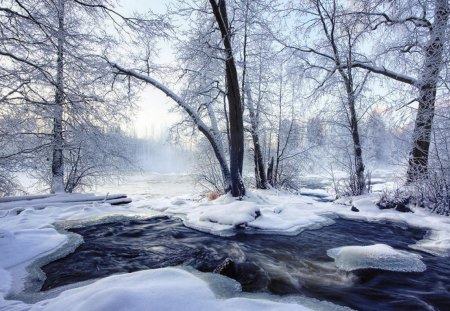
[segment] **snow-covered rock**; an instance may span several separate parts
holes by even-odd
[[[337,267],[342,270],[349,271],[368,268],[404,272],[422,272],[426,270],[426,266],[421,260],[422,256],[408,252],[395,249],[388,245],[382,244],[374,244],[376,245],[364,246],[345,246],[331,249],[327,251],[327,255],[334,259]]]

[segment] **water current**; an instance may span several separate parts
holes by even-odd
[[[180,220],[166,217],[147,219],[130,219],[123,221],[86,226],[69,230],[83,236],[84,242],[73,253],[42,267],[48,277],[42,287],[44,291],[64,285],[126,272],[172,266],[189,266],[204,272],[214,272],[226,275],[240,282],[244,291],[253,292],[267,292],[279,295],[302,295],[328,301],[358,310],[450,310],[450,260],[409,249],[408,245],[413,244],[427,233],[423,230],[393,223],[372,223],[336,218],[335,224],[316,230],[306,230],[295,236],[250,233],[244,230],[231,237],[221,237],[201,232],[185,227]],[[332,259],[326,255],[327,249],[348,245],[369,245],[378,243],[387,244],[398,249],[420,254],[427,267],[426,272],[396,272],[372,269],[365,269],[348,272],[337,269]]]

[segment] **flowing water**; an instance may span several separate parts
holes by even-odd
[[[46,290],[67,284],[103,277],[117,273],[179,265],[190,266],[205,272],[219,272],[235,279],[240,282],[244,291],[255,292],[268,292],[280,295],[303,295],[329,301],[359,310],[450,310],[450,262],[447,258],[431,256],[408,248],[408,244],[413,244],[424,236],[425,231],[390,223],[370,223],[341,219],[337,219],[335,224],[318,230],[306,230],[295,236],[252,234],[242,231],[232,237],[219,237],[184,227],[180,220],[164,217],[148,219],[136,219],[77,228],[69,230],[83,236],[85,242],[77,248],[75,252],[43,267],[47,278],[41,289]],[[369,245],[383,242],[393,247],[421,254],[428,270],[421,273],[408,273],[366,269],[349,272],[342,271],[336,268],[333,261],[326,254],[327,249],[347,245]]]

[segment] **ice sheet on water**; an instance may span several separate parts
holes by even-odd
[[[374,244],[376,245],[364,246],[345,246],[331,249],[327,251],[327,255],[335,260],[335,263],[338,268],[348,271],[371,268],[391,271],[408,272],[422,272],[426,270],[426,266],[421,260],[422,256],[404,251],[395,249],[388,245],[382,244]]]

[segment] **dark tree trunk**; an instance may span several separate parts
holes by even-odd
[[[268,181],[271,186],[274,186],[273,174],[274,164],[274,158],[272,155],[271,160],[268,166],[267,173],[267,177]]]
[[[268,188],[266,175],[264,162],[261,145],[260,144],[258,132],[258,124],[259,122],[257,114],[254,109],[254,105],[250,90],[247,88],[246,92],[247,94],[247,105],[248,107],[251,126],[251,132],[254,149],[254,157],[255,173],[256,189],[266,189]]]
[[[64,174],[63,151],[64,138],[63,137],[63,127],[62,123],[63,115],[64,93],[64,85],[63,81],[64,73],[64,13],[65,15],[64,6],[64,0],[59,0],[58,5],[58,15],[57,60],[55,91],[55,99],[53,121],[53,146],[51,171],[52,175],[51,186],[51,193],[57,193],[64,192]]]
[[[259,189],[267,189],[267,181],[263,158],[259,141],[259,139],[258,135],[253,135],[252,133],[252,138],[254,146],[254,158],[255,172],[256,188]]]
[[[327,18],[330,18],[331,25],[328,29],[326,18],[323,14],[320,2],[316,4],[317,11],[320,17],[323,28],[333,51],[334,61],[345,86],[347,99],[346,100],[348,120],[352,138],[353,145],[354,157],[352,165],[354,165],[354,171],[350,170],[350,174],[355,176],[350,176],[351,188],[354,195],[361,195],[366,191],[364,171],[364,166],[362,154],[362,150],[358,128],[358,120],[355,107],[356,99],[352,68],[353,50],[351,34],[349,31],[346,35],[348,42],[347,51],[345,51],[346,56],[345,58],[347,63],[345,64],[340,55],[340,52],[337,41],[335,37],[336,17],[336,4],[334,1],[332,14],[326,13]],[[358,87],[362,88],[362,85]]]
[[[407,182],[413,182],[427,177],[429,152],[432,128],[434,116],[437,82],[439,78],[439,74],[443,64],[443,56],[444,44],[446,40],[446,30],[448,21],[449,9],[448,0],[436,0],[435,13],[435,17],[431,32],[431,37],[426,48],[424,66],[421,78],[418,83],[419,91],[419,103],[413,135],[413,141],[414,141],[410,155],[409,164],[407,174]]]
[[[358,128],[358,121],[355,108],[354,96],[352,93],[347,95],[349,96],[348,102],[350,113],[350,124],[354,150],[355,178],[353,186],[354,186],[354,194],[358,195],[363,194],[366,190],[364,168],[360,138]]]
[[[234,197],[241,197],[245,195],[245,188],[242,175],[244,152],[244,138],[243,115],[243,109],[241,101],[239,84],[237,71],[233,55],[230,26],[228,20],[225,0],[209,0],[217,23],[221,32],[226,55],[226,74],[227,96],[229,108],[230,142],[230,162],[231,184],[231,192]]]

